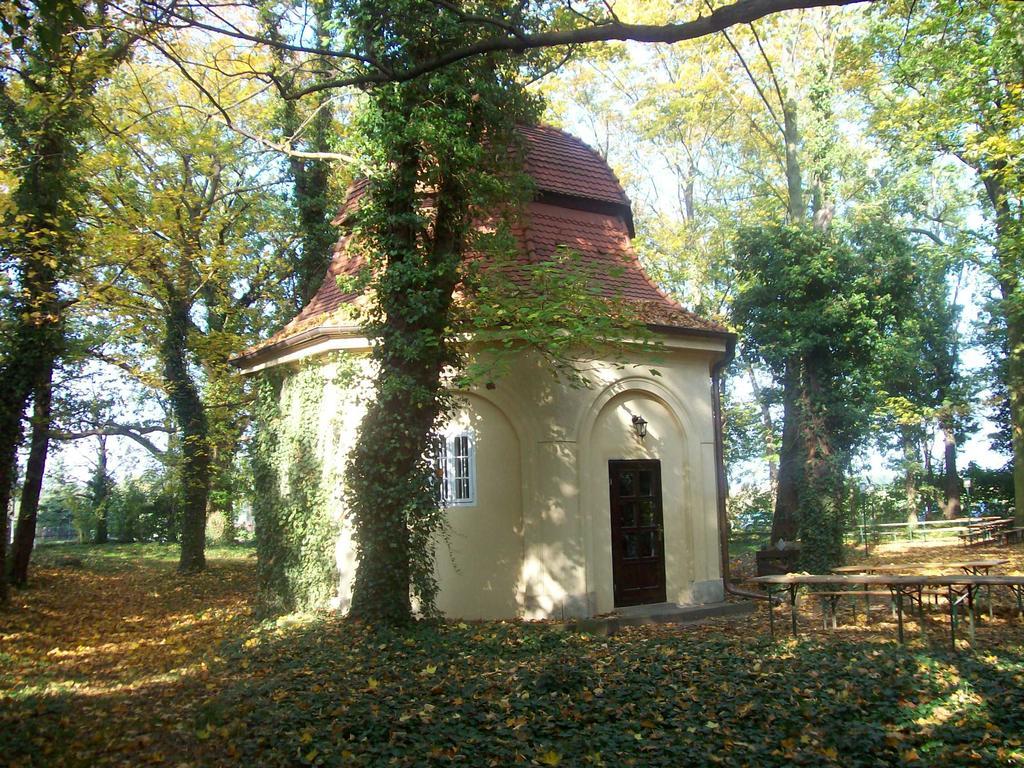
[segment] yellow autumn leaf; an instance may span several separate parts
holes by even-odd
[[[561,762],[561,755],[553,750],[548,750],[538,756],[538,760],[541,764],[551,766],[558,766]]]

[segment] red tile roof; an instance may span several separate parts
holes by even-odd
[[[515,229],[522,245],[522,268],[504,267],[507,277],[525,287],[530,278],[526,264],[549,260],[560,246],[578,253],[580,268],[596,281],[611,300],[624,299],[634,303],[642,319],[649,324],[725,334],[725,327],[689,312],[661,291],[644,272],[630,243],[631,218],[628,199],[607,163],[585,143],[557,129],[541,126],[521,129],[526,141],[525,167],[535,180],[540,194],[528,205]],[[338,241],[329,270],[319,290],[307,306],[278,333],[239,356],[242,360],[300,333],[316,327],[334,324],[358,296],[343,292],[336,280],[341,275],[354,275],[361,265],[347,253],[348,234]],[[350,187],[347,199],[332,223],[343,225],[354,216],[369,184],[359,179]]]

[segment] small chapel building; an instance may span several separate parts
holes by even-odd
[[[523,128],[526,169],[537,189],[522,218],[521,259],[534,262],[552,258],[560,246],[572,249],[596,271],[609,298],[634,302],[660,345],[657,354],[640,346],[626,366],[596,359],[585,371],[586,388],[560,383],[538,356],[524,352],[505,376],[485,386],[457,393],[458,408],[444,431],[443,484],[449,534],[437,542],[438,607],[446,616],[473,619],[586,618],[626,606],[661,603],[702,604],[723,601],[721,440],[715,378],[731,355],[735,338],[722,327],[685,310],[656,287],[644,271],[630,243],[634,233],[630,201],[602,156],[573,136],[549,126]],[[342,507],[343,467],[365,407],[351,380],[338,374],[346,359],[366,360],[369,342],[343,309],[354,297],[339,288],[337,277],[350,269],[343,235],[319,293],[282,331],[233,360],[241,372],[258,376],[273,368],[280,381],[281,408],[297,413],[316,402],[314,449],[326,498],[339,525],[333,553],[337,577],[333,605],[347,609],[355,569],[354,544]],[[358,214],[358,200],[366,189],[357,181],[335,223],[344,231]],[[297,397],[288,382],[310,369],[316,371],[317,398]]]

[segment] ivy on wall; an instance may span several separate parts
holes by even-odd
[[[260,610],[266,614],[324,609],[337,592],[340,581],[334,554],[341,523],[331,504],[333,489],[339,479],[333,466],[324,467],[323,457],[326,453],[321,432],[323,399],[329,382],[325,374],[323,357],[298,369],[279,367],[264,372],[257,383],[256,426],[252,454],[255,496],[253,502],[258,563],[257,572]],[[338,361],[339,373],[334,382],[344,386],[352,383],[338,380],[353,372],[352,366]]]

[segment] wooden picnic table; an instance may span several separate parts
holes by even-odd
[[[1007,539],[1008,544],[1015,518],[998,518],[994,520],[987,519],[968,522],[965,530],[958,534],[965,547],[975,543],[976,538],[980,543],[984,543],[1002,537]]]
[[[955,561],[946,563],[932,562],[891,563],[874,565],[856,565],[835,567],[830,570],[838,574],[859,574],[925,575],[930,571],[944,571],[959,570],[968,575],[988,575],[991,569],[1007,564],[1009,560],[1004,558]],[[987,589],[987,600],[990,620],[994,613],[991,595],[991,585]],[[870,613],[870,599],[867,585],[864,586],[866,609]],[[920,592],[917,600],[921,599]]]
[[[1007,564],[1010,560],[1003,558],[998,560],[955,560],[951,562],[919,562],[885,563],[878,565],[844,565],[831,569],[834,573],[891,573],[895,575],[927,575],[927,571],[934,570],[942,571],[961,570],[971,575],[987,575],[991,569]],[[988,587],[987,599],[988,603],[988,617],[992,618],[993,613],[992,602],[992,588]],[[864,602],[869,612],[871,608],[871,599],[867,594],[867,587],[864,586]],[[918,598],[920,603],[922,596],[919,591]]]
[[[768,596],[771,634],[774,638],[773,592],[780,591],[788,593],[791,610],[792,634],[797,635],[797,601],[799,590],[802,586],[816,585],[879,586],[889,589],[897,606],[898,636],[900,643],[904,641],[903,620],[903,598],[917,599],[922,632],[924,631],[924,607],[919,595],[924,587],[946,588],[950,608],[951,640],[955,649],[958,605],[967,605],[971,640],[974,640],[974,595],[980,587],[1007,586],[1016,596],[1019,617],[1024,617],[1024,576],[953,574],[934,575],[842,574],[827,575],[791,573],[750,578],[749,582],[765,586]]]
[[[830,570],[838,574],[870,574],[874,573],[904,575],[924,575],[924,571],[960,570],[969,575],[987,575],[991,569],[1007,564],[1009,559],[986,559],[984,560],[970,560],[947,562],[925,562],[891,563],[872,565],[865,564],[835,567]]]

